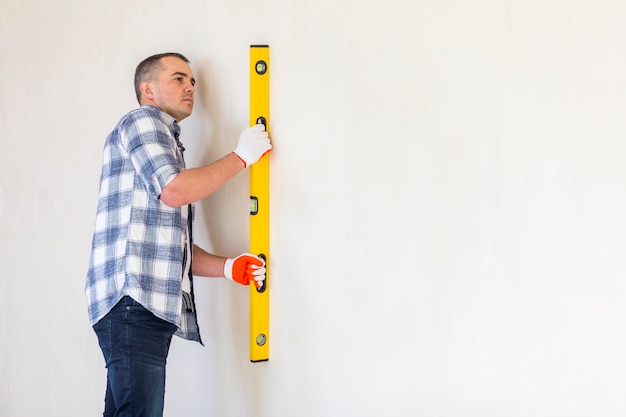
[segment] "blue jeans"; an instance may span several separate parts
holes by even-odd
[[[172,336],[177,329],[175,325],[158,318],[130,297],[126,296],[102,319],[94,327],[107,367],[107,387],[106,391],[104,417],[163,417],[166,362]]]

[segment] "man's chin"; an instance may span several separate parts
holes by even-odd
[[[176,118],[179,122],[188,117],[192,114],[192,108],[188,109],[182,110],[178,112],[177,111],[177,115],[171,115]]]

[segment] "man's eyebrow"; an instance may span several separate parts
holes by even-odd
[[[180,76],[186,77],[190,76],[186,73],[182,72],[175,72],[170,75],[172,76]],[[192,85],[195,85],[196,82],[195,78],[191,77],[191,81]]]

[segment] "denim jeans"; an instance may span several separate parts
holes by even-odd
[[[106,391],[104,417],[163,417],[166,361],[172,337],[177,328],[174,324],[159,319],[130,297],[126,296],[102,319],[94,327],[105,360],[107,371],[107,387]]]

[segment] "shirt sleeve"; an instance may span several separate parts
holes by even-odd
[[[136,172],[148,191],[155,199],[159,198],[164,187],[176,177],[184,167],[177,158],[173,137],[167,125],[161,120],[142,113],[129,118],[121,124],[120,131],[121,143],[128,153]]]

